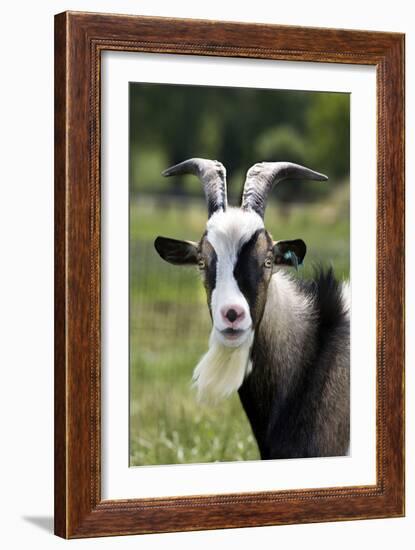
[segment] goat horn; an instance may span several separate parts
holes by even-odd
[[[226,177],[226,169],[219,161],[200,158],[192,158],[168,168],[162,172],[162,176],[170,176],[184,174],[192,174],[197,176],[202,183],[207,203],[209,217],[218,210],[226,210],[227,204]]]
[[[325,181],[329,178],[323,174],[319,173],[297,164],[286,162],[262,162],[254,165],[248,170],[245,182],[241,207],[246,210],[255,210],[263,219],[268,195],[275,184],[286,179],[305,179],[321,181]]]

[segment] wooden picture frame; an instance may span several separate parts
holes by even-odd
[[[55,534],[70,538],[344,520],[404,516],[404,81],[404,38],[402,34],[115,15],[65,12],[55,17]],[[168,53],[298,61],[375,65],[377,76],[377,319],[376,485],[323,488],[238,494],[101,501],[100,272],[100,70],[101,52],[106,50]]]

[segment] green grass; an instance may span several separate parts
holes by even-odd
[[[203,232],[206,221],[206,207],[201,199],[190,204],[172,200],[162,202],[158,199],[140,197],[132,200],[130,212],[130,462],[132,466],[158,464],[243,460],[254,460],[259,458],[255,441],[237,395],[213,406],[203,406],[198,403],[191,382],[192,372],[200,357],[206,351],[210,327],[210,321],[203,288],[196,269],[169,265],[160,259],[154,249],[153,243],[156,235],[198,240]],[[276,240],[283,239],[303,238],[308,245],[305,267],[299,271],[298,277],[310,277],[314,262],[332,264],[339,278],[347,278],[349,271],[349,231],[348,186],[339,186],[333,194],[323,202],[282,208],[271,203],[267,210],[266,225]]]

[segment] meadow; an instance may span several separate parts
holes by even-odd
[[[244,460],[255,460],[259,458],[255,441],[237,395],[211,406],[199,404],[191,381],[193,369],[206,349],[210,330],[210,321],[204,291],[196,268],[171,266],[160,259],[153,246],[154,239],[159,235],[183,239],[198,240],[203,233],[207,216],[204,199],[159,196],[152,194],[132,195],[130,210],[130,466]],[[349,184],[344,182],[332,187],[333,191],[317,202],[281,204],[270,200],[266,215],[266,226],[276,240],[302,238],[307,244],[308,250],[304,265],[295,276],[307,278],[311,276],[314,264],[332,265],[341,280],[349,277]]]

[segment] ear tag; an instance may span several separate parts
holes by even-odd
[[[290,261],[297,271],[298,271],[298,266],[301,265],[298,261],[298,258],[295,253],[289,250],[290,251],[285,252],[283,256],[284,258],[285,259]]]

